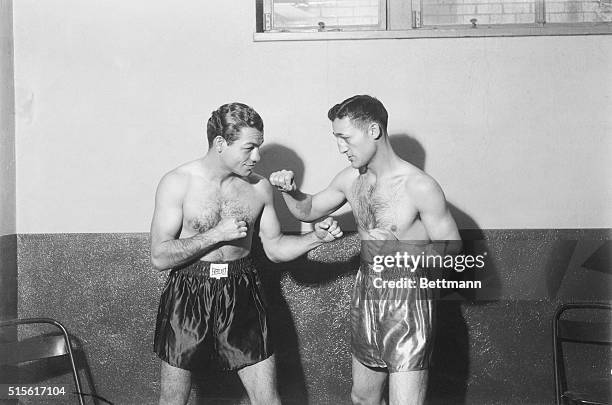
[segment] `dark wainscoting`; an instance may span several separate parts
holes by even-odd
[[[552,404],[554,400],[550,321],[556,306],[561,302],[611,299],[609,253],[604,263],[608,270],[584,266],[611,237],[609,229],[581,229],[577,230],[466,230],[462,232],[467,250],[477,253],[487,250],[487,268],[478,277],[491,288],[486,296],[467,293],[452,294],[438,305],[438,325],[433,367],[430,372],[429,402],[435,404]],[[117,404],[154,404],[159,391],[159,362],[151,350],[158,300],[167,274],[153,271],[149,264],[148,233],[129,234],[23,234],[18,236],[18,280],[8,281],[9,290],[16,288],[19,317],[48,316],[63,321],[81,346],[80,364],[90,369],[89,381],[93,383],[97,394]],[[353,279],[358,266],[359,239],[353,234],[333,244],[324,246],[291,263],[273,265],[260,256],[278,358],[280,392],[286,404],[348,404],[351,383],[349,341],[350,337],[348,310]],[[245,403],[244,393],[235,375],[230,373],[196,375],[192,403]],[[3,291],[2,302],[15,299],[11,291]],[[57,376],[47,382],[70,381],[68,376]],[[464,272],[460,277],[473,277]]]

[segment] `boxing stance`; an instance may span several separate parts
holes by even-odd
[[[376,288],[374,278],[380,276],[372,272],[371,254],[363,250],[372,241],[402,241],[420,248],[429,241],[459,241],[460,237],[456,224],[450,213],[442,190],[434,179],[415,166],[401,159],[393,150],[387,132],[388,113],[382,103],[373,97],[358,95],[333,106],[328,113],[339,151],[349,160],[350,166],[338,173],[327,188],[313,195],[303,193],[295,185],[293,172],[284,169],[269,176],[271,184],[281,190],[285,201],[292,214],[299,220],[311,222],[330,214],[347,202],[351,206],[362,242],[362,262],[356,278],[351,305],[353,400],[354,404],[379,404],[383,402],[385,380],[389,377],[389,399],[391,404],[422,404],[425,398],[427,383],[427,370],[431,357],[434,328],[434,302],[427,290],[416,288]],[[454,250],[459,250],[460,242],[452,243]]]
[[[259,223],[259,233],[266,255],[275,262],[292,260],[313,248],[342,236],[342,231],[331,217],[316,224],[313,232],[300,236],[283,236],[273,205],[273,190],[268,180],[253,172],[254,166],[260,159],[260,148],[263,142],[263,121],[252,108],[240,103],[224,104],[212,114],[207,125],[209,149],[205,156],[182,165],[163,176],[158,186],[151,229],[151,260],[153,267],[159,270],[172,269],[165,284],[158,311],[154,343],[154,350],[162,361],[160,404],[186,404],[189,398],[192,371],[206,367],[228,370],[236,370],[253,404],[271,405],[280,403],[276,387],[275,364],[267,314],[258,271],[250,255],[255,225]]]

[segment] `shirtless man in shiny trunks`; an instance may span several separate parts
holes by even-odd
[[[331,217],[316,224],[313,232],[300,236],[283,236],[273,205],[273,189],[268,180],[252,171],[260,158],[260,148],[263,142],[263,121],[252,108],[240,103],[231,103],[222,106],[212,113],[207,125],[209,150],[202,158],[189,162],[167,173],[159,182],[151,228],[151,263],[159,271],[171,269],[160,300],[156,326],[154,349],[162,361],[160,404],[186,404],[189,398],[192,371],[205,367],[237,371],[252,403],[266,405],[281,404],[276,387],[275,363],[265,304],[258,271],[250,255],[254,230],[257,223],[264,250],[269,259],[275,262],[292,260],[313,248],[342,236],[342,231]]]
[[[326,189],[313,195],[303,193],[297,188],[292,171],[282,170],[270,175],[271,184],[281,190],[287,206],[298,220],[312,222],[333,212],[347,202],[351,206],[362,242],[362,264],[357,275],[351,303],[352,349],[352,365],[353,385],[351,395],[354,404],[383,404],[385,380],[389,377],[389,401],[391,405],[422,404],[425,398],[427,383],[427,375],[433,344],[434,322],[434,303],[425,291],[417,288],[381,289],[374,285],[371,263],[363,249],[371,241],[415,242],[420,246],[431,241],[450,241],[454,251],[459,250],[460,238],[456,224],[450,213],[442,190],[434,179],[415,166],[401,159],[393,150],[387,132],[388,113],[380,101],[370,96],[354,96],[332,107],[328,114],[339,151],[349,159],[350,166],[340,172]]]

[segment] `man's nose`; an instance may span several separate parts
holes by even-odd
[[[345,141],[338,139],[337,142],[337,146],[340,153],[346,153],[348,150],[348,148]]]
[[[254,148],[250,155],[250,160],[256,163],[259,161],[260,161],[261,157],[260,153],[259,148]]]

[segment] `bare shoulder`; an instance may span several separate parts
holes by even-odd
[[[272,186],[267,178],[257,173],[253,172],[245,179],[256,188],[261,189],[267,189],[272,190]]]
[[[179,194],[184,194],[194,174],[195,168],[193,162],[189,162],[170,171],[163,175],[158,186],[158,194],[168,194],[177,196]]]
[[[405,189],[410,196],[417,202],[430,203],[437,201],[444,201],[445,199],[443,191],[440,185],[433,177],[421,170],[413,166],[412,168],[408,169],[405,178]]]
[[[359,171],[351,166],[348,166],[337,174],[332,181],[331,185],[343,191],[350,189],[351,186],[359,176]]]
[[[271,184],[267,178],[263,176],[253,172],[246,179],[253,187],[258,194],[265,199],[268,198],[272,198],[274,190]]]

